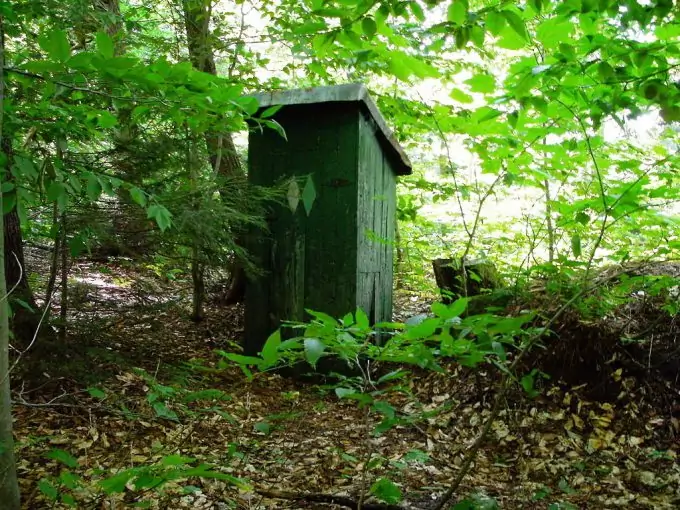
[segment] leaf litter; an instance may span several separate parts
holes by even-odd
[[[177,287],[154,282],[156,297],[139,302],[132,294],[137,276],[127,267],[108,266],[110,272],[131,283],[90,297],[99,307],[82,308],[67,347],[38,373],[25,371],[15,377],[14,405],[18,468],[25,509],[62,508],[47,498],[56,486],[73,496],[77,508],[127,508],[144,504],[149,508],[247,509],[266,508],[334,508],[326,504],[275,497],[277,493],[319,493],[356,498],[362,490],[383,478],[390,478],[413,506],[425,509],[459,472],[462,460],[491,411],[496,378],[492,370],[474,372],[451,363],[442,374],[413,370],[407,387],[386,397],[402,418],[416,417],[378,436],[370,433],[382,417],[370,415],[349,401],[339,399],[331,389],[267,373],[258,374],[249,382],[237,367],[220,368],[215,349],[234,350],[243,327],[241,307],[209,307],[206,320],[198,325],[188,320],[184,301],[175,299]],[[510,395],[459,491],[460,495],[495,498],[501,508],[643,508],[663,509],[680,507],[680,464],[677,459],[678,409],[657,404],[652,387],[622,370],[610,373],[621,390],[617,398],[597,400],[588,385],[546,380],[540,394],[531,400],[518,390]],[[195,477],[171,481],[158,491],[138,488],[130,481],[122,493],[103,494],[100,483],[125,469],[162,464],[169,459],[183,459],[193,467],[204,463],[234,480]]]

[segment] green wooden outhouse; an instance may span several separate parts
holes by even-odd
[[[285,320],[307,321],[305,309],[320,311],[338,318],[361,307],[373,322],[390,320],[392,314],[394,241],[396,221],[396,177],[411,173],[411,165],[362,83],[267,93],[256,96],[262,110],[279,104],[281,108],[271,117],[285,129],[285,138],[272,129],[252,129],[249,138],[249,179],[253,184],[269,186],[288,182],[286,203],[273,209],[268,220],[269,231],[253,233],[248,247],[264,273],[249,280],[246,290],[245,336],[244,351],[251,355],[257,354],[270,334]]]

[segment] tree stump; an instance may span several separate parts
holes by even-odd
[[[435,259],[432,263],[437,285],[440,290],[443,302],[447,304],[452,302],[459,296],[471,297],[479,295],[485,290],[495,290],[501,287],[500,277],[494,264],[486,260],[474,260],[466,261],[464,266],[456,259]]]

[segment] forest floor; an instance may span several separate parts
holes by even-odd
[[[382,476],[397,482],[407,501],[420,509],[444,491],[458,473],[463,458],[490,412],[496,378],[491,370],[477,374],[451,364],[444,374],[414,371],[402,391],[389,394],[390,403],[405,416],[431,410],[428,416],[374,437],[369,434],[377,420],[350,401],[338,399],[332,389],[261,372],[248,381],[238,367],[217,368],[222,358],[216,350],[234,351],[242,330],[242,308],[209,304],[206,319],[197,325],[187,318],[186,287],[121,264],[88,264],[76,267],[68,343],[46,359],[21,363],[12,380],[19,472],[24,508],[100,508],[221,509],[334,508],[328,505],[274,497],[276,491],[357,496]],[[517,390],[507,399],[470,472],[457,493],[462,497],[476,495],[482,508],[495,508],[485,498],[494,498],[503,509],[626,508],[680,508],[677,401],[660,404],[649,396],[654,388],[623,372],[613,373],[621,388],[616,398],[596,399],[586,384],[546,382],[541,395],[530,399]],[[193,468],[199,463],[210,464],[218,473],[239,478],[243,485],[234,485],[226,477],[171,480],[161,490],[152,488],[163,472]],[[428,308],[426,300],[401,295],[399,312],[403,317]],[[137,467],[137,489],[125,478],[111,476]],[[109,489],[129,489],[107,495],[101,485]]]

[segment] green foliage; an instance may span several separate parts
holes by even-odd
[[[143,378],[147,385],[146,400],[157,418],[177,422],[184,418],[194,419],[202,415],[210,415],[215,413],[231,422],[236,421],[233,417],[219,408],[219,403],[231,400],[231,396],[218,389],[208,389],[197,391],[187,389],[185,384],[164,385],[159,382],[152,376],[142,369],[135,369],[136,374]]]
[[[379,500],[389,504],[398,504],[402,499],[402,491],[395,483],[385,478],[380,478],[371,485],[370,492]]]
[[[99,473],[100,477],[92,477],[89,470],[87,477],[81,474],[82,468],[79,461],[64,450],[52,450],[47,454],[47,458],[56,460],[65,466],[57,477],[43,478],[37,486],[40,491],[50,502],[63,504],[69,507],[77,508],[94,501],[103,496],[130,492],[138,494],[139,501],[150,501],[160,493],[167,484],[180,482],[195,478],[204,478],[221,480],[242,490],[250,490],[250,486],[246,481],[219,471],[204,463],[198,463],[196,459],[175,454],[165,455],[157,463],[125,469],[115,473]]]
[[[400,183],[398,257],[400,284],[418,292],[433,292],[430,260],[441,257],[460,259],[482,257],[498,262],[505,279],[524,291],[540,281],[546,296],[556,304],[567,303],[585,319],[600,318],[636,298],[659,302],[670,315],[678,313],[676,278],[623,275],[602,285],[598,267],[677,258],[678,239],[680,89],[678,83],[680,16],[672,1],[522,2],[310,0],[264,3],[256,7],[264,27],[254,45],[230,12],[211,12],[209,39],[217,54],[229,57],[218,63],[218,76],[196,71],[186,58],[185,27],[173,23],[175,7],[162,2],[154,9],[126,2],[117,16],[84,2],[6,2],[1,6],[6,40],[2,162],[8,169],[1,181],[4,213],[17,209],[27,238],[54,243],[66,218],[66,241],[74,257],[114,241],[132,253],[136,247],[119,228],[145,233],[149,268],[170,280],[225,267],[238,257],[252,274],[259,270],[236,240],[251,227],[264,228],[268,201],[289,199],[311,216],[319,193],[310,179],[274,190],[251,188],[242,175],[216,176],[205,138],[245,130],[247,123],[286,135],[275,121],[276,108],[268,108],[256,119],[258,104],[245,92],[351,81],[367,81],[397,138],[415,160],[416,173]],[[371,325],[361,309],[339,320],[312,310],[309,323],[287,325],[300,335],[272,334],[258,358],[222,351],[222,367],[236,362],[250,379],[258,372],[304,363],[319,371],[336,359],[341,373],[331,386],[336,396],[379,418],[372,432],[381,435],[397,425],[411,425],[426,415],[404,416],[385,397],[392,392],[406,392],[403,367],[371,379],[367,362],[441,371],[442,359],[473,368],[492,365],[507,373],[510,360],[544,332],[534,326],[532,312],[512,317],[465,313],[470,303],[461,298],[450,305],[436,304],[421,321]],[[192,392],[142,373],[147,384],[146,403],[158,419],[173,421],[215,410],[214,402],[228,397],[214,391]],[[158,465],[127,470],[110,477],[102,487],[105,492],[155,488],[180,477],[221,476],[189,460],[169,456]],[[66,452],[54,451],[51,458],[67,467],[62,477],[41,482],[40,491],[51,500],[73,506],[85,481],[69,473],[78,466]],[[372,494],[386,502],[399,502],[401,490],[385,477],[371,485]],[[510,375],[533,397],[540,371]],[[263,435],[274,432],[277,421],[270,417],[255,426]],[[455,508],[494,508],[480,496]],[[87,389],[93,398],[116,400],[98,388]],[[260,50],[263,41],[288,52]]]

